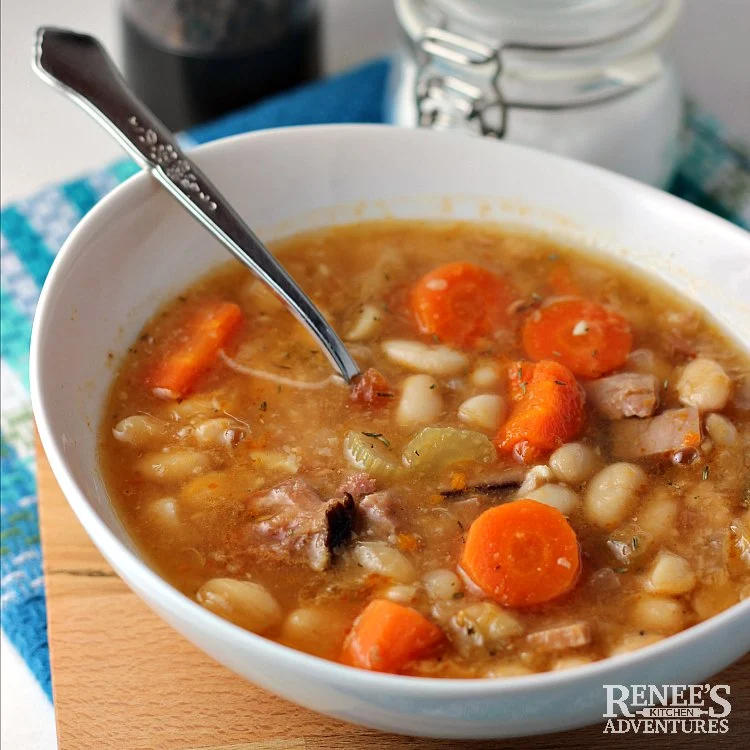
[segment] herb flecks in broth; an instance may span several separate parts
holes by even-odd
[[[439,677],[499,677],[569,667],[639,648],[706,619],[750,595],[750,362],[697,308],[625,268],[540,238],[476,223],[380,222],[303,234],[275,246],[280,259],[350,345],[365,374],[351,390],[336,376],[310,336],[268,289],[236,264],[225,266],[167,304],[147,325],[122,362],[102,418],[100,461],[118,512],[154,567],[180,590],[219,616],[292,647],[366,669]]]

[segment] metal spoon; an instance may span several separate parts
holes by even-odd
[[[173,134],[132,93],[101,44],[94,37],[51,27],[42,27],[37,32],[33,67],[41,78],[63,92],[110,132],[136,161],[151,172],[158,182],[197,220],[274,291],[314,336],[338,372],[349,382],[360,374],[359,367],[341,340],[316,307],[217,189],[180,149]]]

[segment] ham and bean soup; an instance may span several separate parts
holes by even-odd
[[[198,604],[241,627],[306,652],[368,670],[433,677],[501,677],[568,668],[642,647],[696,624],[750,596],[750,360],[696,307],[624,268],[536,237],[470,223],[376,222],[300,235],[276,246],[279,257],[351,347],[365,374],[352,388],[343,384],[310,337],[268,289],[237,264],[223,268],[172,299],[146,326],[121,365],[104,413],[100,450],[105,478],[120,515],[156,570]]]

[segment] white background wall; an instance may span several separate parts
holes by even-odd
[[[676,33],[676,56],[686,90],[707,109],[717,115],[727,126],[731,135],[750,145],[750,0],[683,0],[684,11]]]
[[[35,78],[29,66],[34,28],[41,24],[65,25],[99,35],[118,57],[116,0],[2,0],[0,85],[1,89],[0,136],[3,145],[0,192],[3,201],[26,195],[39,186],[98,166],[119,155],[118,148],[105,133],[86,121],[86,116]],[[677,55],[687,92],[726,123],[732,134],[750,144],[750,0],[684,0],[685,10],[677,32]],[[396,29],[391,0],[320,0],[325,11],[324,44],[327,71],[340,70],[369,57],[386,53],[395,45]]]

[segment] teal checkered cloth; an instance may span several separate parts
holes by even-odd
[[[32,417],[29,403],[28,358],[31,323],[38,296],[53,258],[75,225],[103,196],[139,169],[132,162],[123,160],[102,170],[41,191],[27,199],[4,207],[0,213],[1,305],[2,430],[1,459],[1,575],[2,628],[29,665],[50,698],[51,688],[46,630],[44,587],[38,532]],[[287,125],[382,121],[388,62],[376,61],[344,74],[298,89],[191,131],[185,140],[198,143],[257,129]],[[682,159],[672,185],[671,192],[744,227],[750,226],[750,152],[727,141],[718,122],[689,106],[684,126]]]

